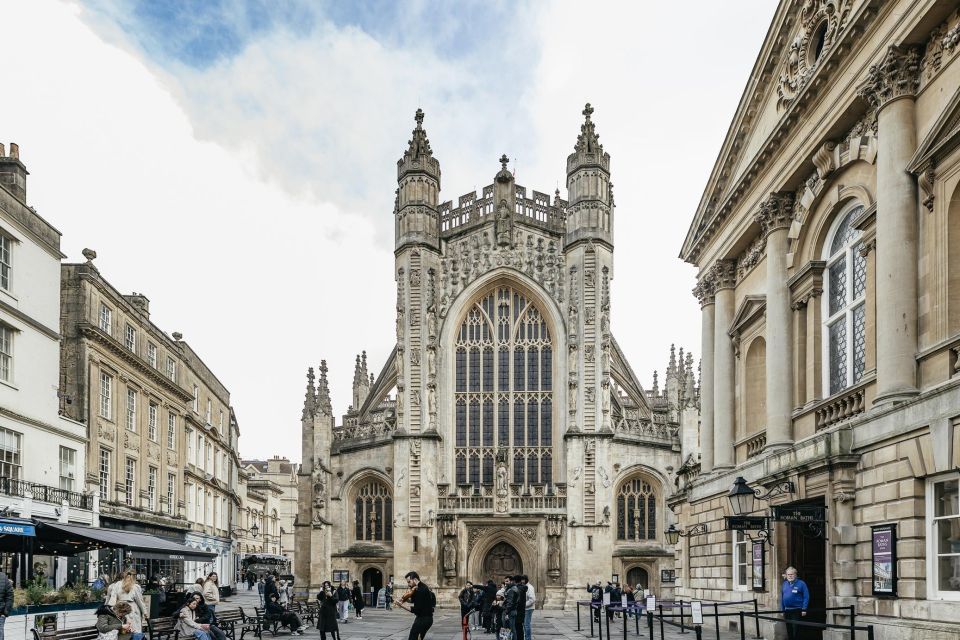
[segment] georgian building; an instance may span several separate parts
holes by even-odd
[[[289,560],[291,568],[295,565],[296,552],[294,534],[294,525],[298,510],[298,501],[297,497],[299,465],[284,457],[275,456],[267,460],[245,460],[241,462],[242,468],[249,477],[250,487],[256,489],[270,490],[270,495],[276,495],[275,499],[265,513],[269,514],[270,527],[267,533],[273,553],[284,556]],[[267,544],[267,538],[262,543]]]
[[[620,579],[669,592],[671,584],[661,584],[661,570],[673,570],[673,549],[665,543],[666,496],[672,489],[670,473],[681,465],[681,441],[697,439],[697,402],[691,358],[675,363],[665,392],[646,393],[612,333],[610,283],[614,276],[614,206],[609,155],[599,143],[588,104],[579,136],[566,164],[568,201],[517,185],[505,155],[491,185],[459,198],[457,205],[440,201],[440,162],[433,154],[419,110],[409,147],[399,161],[395,209],[396,347],[374,376],[362,354],[355,363],[352,407],[337,422],[330,402],[326,363],[309,372],[302,420],[303,448],[296,533],[296,580],[315,591],[321,582],[346,573],[369,589],[413,569],[439,590],[439,598],[452,600],[465,580],[497,579],[520,571],[529,575],[543,606],[560,607],[582,598],[587,581]]]
[[[857,624],[875,624],[880,638],[955,638],[960,630],[956,614],[960,592],[960,518],[958,491],[960,400],[960,127],[960,15],[957,2],[789,1],[780,3],[684,243],[680,257],[699,268],[698,297],[702,306],[701,459],[681,469],[678,492],[668,499],[684,528],[705,524],[708,532],[683,538],[678,548],[678,595],[732,601],[758,596],[764,608],[778,607],[780,575],[792,564],[811,588],[811,608],[857,606]],[[745,532],[728,529],[733,512],[726,496],[738,476],[764,495],[754,514],[771,517],[766,545],[758,527]],[[824,620],[816,610],[807,619]]]
[[[238,545],[238,561],[242,564],[242,559],[247,556],[267,554],[273,556],[281,556],[280,515],[281,501],[283,494],[282,488],[275,482],[265,479],[260,479],[245,465],[238,470],[238,492],[241,499],[238,515],[235,521],[235,530],[234,535]]]

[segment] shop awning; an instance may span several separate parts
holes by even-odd
[[[124,548],[132,552],[135,557],[146,559],[201,561],[206,563],[216,557],[216,553],[196,549],[153,535],[113,529],[45,522],[38,524],[38,538],[57,544],[66,544],[75,546],[79,549],[105,547]]]

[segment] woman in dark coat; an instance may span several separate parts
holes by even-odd
[[[358,619],[362,619],[362,611],[365,605],[364,604],[363,593],[358,581],[354,581],[352,592],[352,600],[355,611],[355,617]]]
[[[319,612],[317,626],[321,636],[321,640],[326,640],[326,633],[331,633],[331,640],[340,640],[339,628],[337,620],[338,619],[337,604],[338,600],[336,591],[330,581],[324,581],[320,590],[317,595],[317,599],[319,604]]]

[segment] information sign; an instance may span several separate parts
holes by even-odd
[[[694,625],[702,625],[703,623],[702,602],[694,600],[690,602],[691,606],[692,620]]]

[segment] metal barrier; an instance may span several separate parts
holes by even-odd
[[[754,617],[757,621],[758,628],[760,619],[777,622],[784,622],[788,625],[812,628],[819,630],[835,629],[846,630],[850,631],[850,640],[856,640],[858,631],[866,632],[867,640],[874,640],[874,625],[856,626],[855,621],[855,607],[839,607],[819,609],[815,611],[848,610],[851,616],[851,623],[846,625],[812,622],[806,622],[795,620],[788,621],[782,618],[763,614],[775,612],[767,612],[753,613],[740,611],[740,633],[741,640],[746,640],[745,631],[745,617]],[[774,613],[784,613],[782,610]]]

